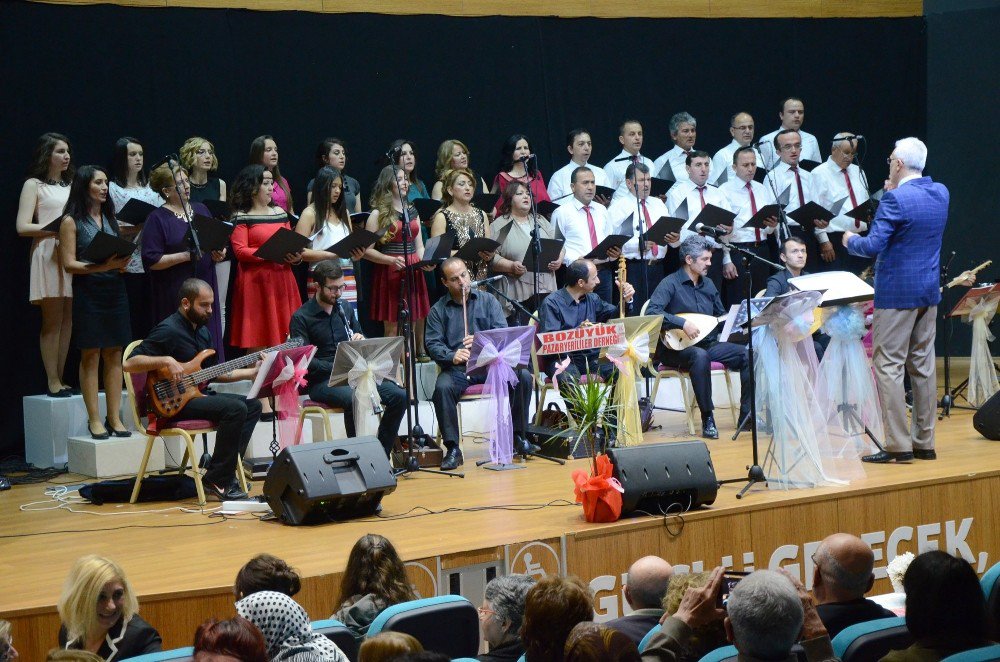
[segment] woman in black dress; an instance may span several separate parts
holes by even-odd
[[[94,439],[107,439],[111,433],[122,438],[130,436],[120,419],[122,383],[122,347],[131,340],[129,308],[122,272],[130,257],[113,257],[101,264],[85,263],[78,258],[100,232],[119,236],[114,210],[108,194],[108,174],[101,166],[83,166],[75,173],[60,230],[60,248],[63,266],[74,278],[73,318],[74,322],[74,343],[82,351],[79,373],[81,389],[88,416],[88,430]],[[107,417],[101,422],[98,399],[100,360],[104,361],[103,377],[106,394]]]

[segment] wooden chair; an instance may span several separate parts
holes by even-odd
[[[475,401],[492,397],[484,393],[485,388],[485,384],[471,384],[463,392],[456,404],[457,420],[458,424],[459,436],[458,442],[460,450],[463,446],[464,430],[462,412],[462,403]],[[443,441],[440,423],[438,421],[436,439],[440,446]]]
[[[326,440],[333,440],[332,423],[329,415],[339,413],[344,414],[343,408],[335,407],[322,402],[306,399],[301,404],[294,440],[294,444],[300,444],[302,431],[306,416],[311,415],[321,416],[323,421],[324,435]]]
[[[136,503],[142,482],[147,473],[147,467],[153,444],[158,437],[178,436],[183,439],[185,446],[184,454],[178,468],[178,475],[185,475],[189,462],[200,506],[207,502],[198,469],[199,454],[195,452],[194,439],[198,434],[206,435],[217,430],[213,424],[206,420],[192,419],[179,421],[167,420],[156,420],[151,424],[144,418],[144,406],[139,404],[146,402],[147,373],[126,373],[126,387],[129,405],[136,430],[143,430],[147,437],[145,448],[129,503]],[[236,458],[236,473],[242,490],[248,493],[249,489],[240,458]],[[143,340],[139,339],[129,344],[123,352],[123,363]],[[169,427],[160,427],[161,424]]]

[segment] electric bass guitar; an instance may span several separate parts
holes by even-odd
[[[680,351],[696,344],[702,340],[717,327],[719,323],[725,320],[727,316],[718,317],[697,313],[680,313],[678,316],[695,325],[699,332],[694,339],[688,337],[683,329],[673,329],[662,332],[661,339],[664,345],[673,350]]]
[[[203,350],[188,362],[181,364],[184,374],[179,378],[173,378],[165,368],[149,372],[147,378],[148,405],[161,416],[168,418],[175,416],[192,398],[204,396],[199,386],[234,370],[254,365],[265,353],[284,350],[302,346],[304,342],[302,338],[293,338],[288,342],[207,368],[201,370],[201,365],[206,358],[215,354],[215,350],[209,349]]]

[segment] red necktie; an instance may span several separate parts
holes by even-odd
[[[706,201],[704,195],[705,187],[700,186],[696,188],[699,192],[701,205],[701,209],[704,209],[706,205]]]
[[[755,198],[752,188],[751,182],[748,181],[745,186],[748,192],[751,208],[752,216],[757,214],[758,210],[756,205]],[[762,238],[760,228],[755,227],[756,242],[759,243]]]
[[[596,228],[589,204],[588,206],[583,206],[583,210],[585,211],[589,228],[589,233],[592,246],[592,249],[597,247],[598,243]]]
[[[641,200],[640,202],[646,225],[648,230],[652,226],[650,217],[646,205],[645,200]],[[651,254],[655,259],[658,255],[658,247],[654,244],[651,249]]]
[[[805,204],[803,187],[799,173],[797,167],[794,166],[789,169],[793,172],[795,178],[797,187],[799,202],[799,207]]]
[[[844,176],[851,201],[852,205],[852,209],[858,206],[855,195],[849,175],[846,169],[842,169],[841,171]],[[856,228],[860,228],[860,219],[855,219]]]

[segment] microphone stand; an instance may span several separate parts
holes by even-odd
[[[406,393],[407,455],[405,466],[393,470],[394,476],[423,472],[459,478],[464,478],[464,473],[449,472],[421,467],[413,449],[419,441],[422,445],[429,441],[429,436],[425,434],[419,422],[419,404],[416,397],[416,356],[415,339],[411,325],[411,312],[409,301],[413,293],[413,285],[414,271],[409,264],[409,249],[411,238],[409,208],[408,200],[403,198],[398,180],[397,150],[391,150],[386,155],[392,168],[397,197],[400,201],[403,215],[401,234],[403,249],[404,268],[401,275],[404,285],[399,294],[397,319],[403,333],[405,349],[404,356],[404,389]]]
[[[955,395],[952,391],[950,377],[950,365],[951,353],[950,342],[954,327],[953,318],[949,317],[947,307],[942,306],[942,312],[941,317],[945,332],[943,346],[944,354],[943,358],[944,376],[944,393],[938,405],[941,410],[938,416],[938,420],[942,420],[946,416],[950,417],[951,410],[955,406]],[[956,251],[952,251],[948,261],[942,265],[940,274],[942,293],[946,292],[948,288],[946,286],[949,281],[949,272],[950,266],[956,255]]]
[[[530,173],[528,166],[530,155],[524,162],[525,172],[528,179],[526,186],[529,196],[529,212],[531,216],[533,225],[530,238],[530,248],[536,268],[533,272],[533,290],[532,299],[536,312],[540,309],[539,292],[539,273],[537,269],[541,253],[539,216],[537,210],[537,202],[531,184],[533,177]],[[539,386],[533,378],[533,396],[536,412],[540,409],[541,403]],[[539,324],[539,318],[526,310],[523,306],[502,294],[506,300],[512,303],[519,312],[525,313]],[[490,286],[491,291],[498,293],[497,289]],[[524,318],[526,323],[528,318]]]
[[[765,179],[768,183],[775,201],[778,207],[778,216],[779,220],[778,229],[778,247],[780,248],[782,242],[790,237],[791,235],[785,210],[785,205],[780,204],[776,182],[772,176],[773,171],[781,161],[777,155],[777,148],[775,148],[775,159],[774,164],[770,169],[764,162]],[[757,142],[758,152],[760,146],[764,141]],[[804,204],[801,200],[799,204]]]
[[[640,261],[640,268],[645,300],[647,303],[652,295],[649,289],[648,270],[648,265],[646,262],[645,247],[646,239],[645,217],[642,213],[642,200],[639,196],[637,181],[638,170],[633,163],[633,176],[632,181],[634,194],[636,198],[636,216],[638,232],[638,250]],[[647,401],[649,399],[650,391],[650,374],[648,369],[643,369],[643,376]]]

